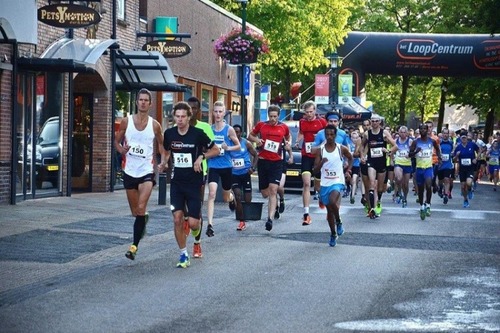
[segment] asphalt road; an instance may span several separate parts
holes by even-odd
[[[2,254],[0,278],[0,319],[2,332],[494,332],[500,331],[500,194],[487,184],[480,184],[469,209],[464,209],[457,195],[444,206],[436,195],[433,201],[432,216],[424,221],[420,220],[414,197],[409,199],[409,207],[402,209],[385,194],[382,216],[375,220],[367,219],[359,203],[343,202],[342,215],[346,231],[334,249],[328,246],[329,234],[324,211],[317,208],[317,201],[311,204],[312,225],[301,226],[302,203],[299,195],[287,193],[286,211],[270,233],[264,230],[265,220],[250,221],[246,231],[236,232],[237,222],[225,204],[216,204],[215,237],[203,237],[203,259],[192,259],[188,269],[177,269],[178,251],[172,232],[172,220],[166,206],[156,206],[154,195],[149,204],[151,215],[147,237],[141,242],[136,261],[127,260],[124,255],[130,243],[133,223],[122,191],[104,194],[79,194],[69,198],[51,198],[25,202],[15,206],[0,206],[0,250]],[[264,201],[255,192],[254,201]],[[191,253],[192,243],[191,236],[188,242]]]

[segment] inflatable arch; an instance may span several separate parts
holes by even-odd
[[[434,76],[446,77],[461,76],[495,77],[500,76],[500,37],[491,35],[441,34],[382,33],[366,32],[350,32],[337,52],[343,59],[339,74],[353,74],[353,95],[358,96],[365,85],[365,73],[388,75]]]

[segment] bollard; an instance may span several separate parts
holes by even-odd
[[[158,186],[159,186],[158,191],[158,205],[166,205],[166,201],[167,181],[167,174],[165,173],[159,173]]]

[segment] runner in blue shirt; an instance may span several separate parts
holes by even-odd
[[[454,161],[459,164],[459,175],[462,193],[464,200],[463,207],[465,208],[469,207],[469,200],[473,198],[472,186],[477,162],[476,155],[480,148],[472,140],[472,134],[466,132],[462,132],[460,136],[460,143],[458,143],[453,153]]]
[[[448,137],[450,133],[448,128],[444,128],[441,133],[442,133],[442,138],[439,143],[440,143],[442,158],[442,163],[438,167],[439,194],[443,199],[443,203],[447,204],[449,197],[453,187],[453,183],[454,167],[452,159],[452,155],[454,147],[452,140]]]

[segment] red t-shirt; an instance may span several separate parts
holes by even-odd
[[[326,128],[327,122],[324,118],[315,118],[311,120],[307,120],[303,118],[299,122],[299,129],[303,136],[303,140],[301,152],[302,156],[315,157],[311,152],[311,148],[314,141],[315,136],[321,129]]]
[[[260,122],[252,129],[251,134],[256,136],[260,133],[260,138],[265,141],[258,154],[261,158],[272,161],[277,161],[282,160],[282,143],[284,139],[290,135],[288,126],[280,122],[275,125],[271,125],[267,122]]]

